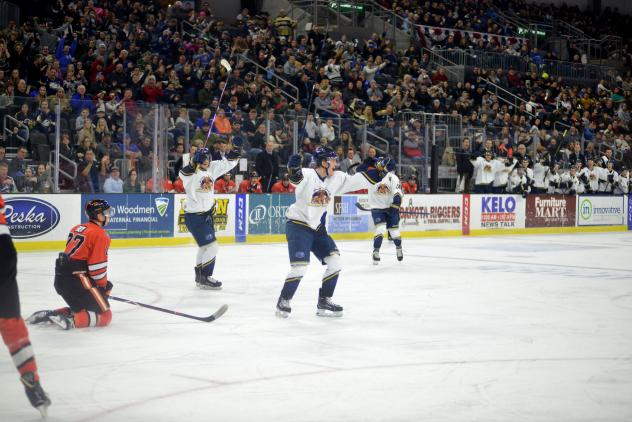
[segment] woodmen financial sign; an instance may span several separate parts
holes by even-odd
[[[527,196],[526,207],[526,227],[561,227],[574,226],[576,217],[576,201],[575,196],[542,194],[542,195],[533,194]]]

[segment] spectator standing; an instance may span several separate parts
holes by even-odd
[[[279,160],[278,155],[274,148],[274,143],[267,140],[264,151],[257,155],[256,160],[256,170],[261,177],[260,181],[264,192],[268,193],[274,183],[276,183],[279,171]]]
[[[470,159],[471,154],[470,149],[470,140],[464,137],[461,147],[455,151],[457,170],[458,177],[457,180],[457,193],[470,193],[470,183],[473,173],[474,167]]]

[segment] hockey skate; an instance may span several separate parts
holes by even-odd
[[[331,303],[331,298],[320,296],[318,300],[317,309],[317,315],[327,317],[341,317],[343,314],[343,307],[332,302]]]
[[[72,315],[67,315],[59,313],[54,313],[48,316],[48,320],[58,326],[65,330],[69,330],[74,327],[74,319]]]
[[[34,313],[24,321],[28,324],[33,325],[50,322],[49,317],[50,316],[55,314],[55,311],[49,310],[41,310],[43,311],[38,311]]]
[[[20,378],[24,386],[26,394],[32,406],[36,408],[41,414],[44,419],[47,415],[47,408],[51,405],[51,401],[40,385],[39,381],[36,381],[34,373],[30,372],[25,374]]]
[[[280,296],[277,303],[275,315],[280,318],[288,318],[291,312],[290,301],[285,299],[284,299]]]
[[[203,275],[196,283],[197,287],[201,289],[212,290],[218,290],[222,289],[222,283],[211,276],[206,277],[206,279]]]
[[[373,263],[374,265],[378,265],[380,261],[380,257],[379,250],[374,248],[372,258],[373,259]]]
[[[403,260],[403,254],[402,247],[400,246],[398,247],[396,247],[396,252],[398,262]]]

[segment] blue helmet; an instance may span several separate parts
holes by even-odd
[[[316,162],[317,166],[318,164],[319,166],[323,159],[324,160],[328,160],[333,158],[337,158],[337,156],[336,152],[332,149],[328,147],[317,147],[314,153],[314,158]]]
[[[195,154],[192,160],[194,164],[200,164],[207,160],[210,160],[210,153],[208,148],[200,148]]]

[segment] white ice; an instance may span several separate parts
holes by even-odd
[[[344,268],[334,299],[346,308],[342,319],[316,317],[315,308],[322,267],[313,262],[292,303],[293,311],[289,320],[276,319],[273,310],[288,268],[286,244],[221,246],[215,275],[225,283],[224,291],[196,290],[193,279],[194,247],[110,250],[110,274],[116,295],[198,315],[208,315],[225,303],[231,307],[223,317],[212,323],[197,322],[113,301],[114,318],[110,327],[63,332],[52,326],[29,327],[44,387],[52,398],[49,421],[524,421],[631,421],[632,413],[632,233],[404,240],[405,261],[396,262],[393,245],[385,242],[381,266],[370,265],[370,241],[339,242]],[[19,256],[19,280],[23,315],[64,304],[52,288],[54,253],[26,253]],[[40,415],[29,406],[7,351],[0,353],[0,421],[37,421]]]

